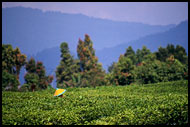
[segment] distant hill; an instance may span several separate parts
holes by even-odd
[[[188,21],[184,21],[180,23],[180,24],[173,28],[167,31],[155,34],[149,35],[146,36],[133,41],[127,42],[111,48],[106,48],[97,51],[97,55],[99,59],[99,61],[103,63],[104,68],[107,69],[110,64],[114,61],[117,61],[120,55],[125,53],[127,47],[128,48],[130,45],[135,51],[138,49],[142,49],[143,45],[144,45],[152,51],[152,52],[157,51],[157,50],[160,46],[165,47],[170,43],[176,46],[177,44],[183,46],[186,50],[187,54],[188,52]]]
[[[108,47],[112,47],[122,43],[131,41],[150,34],[161,32],[165,31],[175,26],[176,25],[168,25],[164,26],[158,25],[151,25],[139,23],[127,22],[121,22],[103,19],[89,17],[81,14],[69,14],[57,12],[42,12],[41,10],[21,7],[16,7],[12,8],[2,8],[2,43],[10,43],[14,47],[18,46],[22,51],[28,55],[35,54],[45,49],[54,47],[59,46],[61,42],[66,42],[70,44],[70,49],[75,52],[79,38],[83,39],[85,34],[89,34],[94,43],[94,49],[99,50]]]

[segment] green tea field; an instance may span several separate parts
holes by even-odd
[[[50,89],[42,91],[30,92],[18,92],[2,91],[2,124],[5,125],[184,125],[188,124],[188,80],[179,80],[181,81],[168,82],[152,84],[141,85],[115,86],[99,86],[95,88],[68,88],[64,94],[65,98],[53,97],[55,89]]]

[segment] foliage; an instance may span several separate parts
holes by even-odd
[[[155,53],[157,57],[158,60],[165,62],[165,61],[168,56],[168,52],[166,48],[160,47],[158,48],[158,52]]]
[[[26,75],[24,77],[27,85],[28,83],[30,86],[29,90],[33,90],[33,89],[37,90],[39,85],[38,84],[39,80],[39,76],[37,74],[33,73],[26,73]]]
[[[174,57],[175,58],[181,62],[182,64],[186,64],[187,66],[188,62],[188,58],[187,54],[185,50],[182,46],[178,45],[177,44],[175,51],[174,55],[173,53]]]
[[[174,45],[170,44],[168,44],[166,48],[160,47],[159,47],[157,52],[155,52],[157,59],[161,61],[166,62],[166,59],[172,55],[174,55],[174,58],[178,60],[183,64],[187,64],[186,65],[188,64],[188,59],[187,54],[185,50],[182,46],[178,45],[177,45],[175,49]]]
[[[105,78],[104,80],[105,75],[105,71],[102,68],[102,66],[99,62],[98,64],[98,59],[95,55],[95,50],[93,48],[93,44],[89,36],[90,35],[85,34],[85,38],[83,42],[80,38],[78,43],[77,50],[78,56],[80,60],[80,65],[81,85],[82,87],[91,86],[95,87],[100,85],[104,85],[105,83]]]
[[[182,81],[177,81],[153,84],[141,85],[117,86],[99,86],[95,88],[68,88],[66,92],[64,93],[65,97],[61,98],[53,97],[55,89],[47,89],[42,91],[30,92],[16,92],[2,91],[2,124],[5,125],[103,125],[171,125],[188,125],[188,81],[180,80]]]
[[[22,54],[21,53],[19,48],[16,48],[14,51],[15,58],[15,62],[16,70],[17,79],[19,82],[19,76],[21,67],[25,65],[26,63],[26,55]]]
[[[137,75],[136,80],[138,82],[142,84],[153,83],[169,81],[173,81],[177,80],[186,79],[186,76],[188,75],[184,75],[187,71],[186,69],[187,67],[179,62],[176,58],[175,60],[173,55],[172,55],[168,58],[167,58],[166,62],[162,62],[158,60],[156,60],[154,54],[153,53],[151,58],[151,55],[149,55],[146,57],[150,57],[144,61],[143,62],[143,63],[135,68],[135,74]]]
[[[177,44],[176,48],[172,45],[168,44],[166,48],[159,47],[158,52],[151,53],[149,49],[146,48],[146,46],[143,46],[142,50],[138,49],[136,53],[136,55],[131,46],[128,47],[124,55],[120,55],[119,60],[117,63],[113,63],[109,68],[111,70],[108,75],[107,73],[106,79],[108,84],[119,85],[123,85],[130,84],[135,82],[140,84],[144,84],[162,82],[179,80],[184,79],[188,79],[188,66],[184,48],[178,45]],[[177,58],[180,56],[176,53],[179,53],[182,57],[182,59]],[[136,60],[136,65],[135,63]]]
[[[140,62],[144,61],[145,56],[149,54],[151,54],[150,50],[146,48],[148,47],[144,46],[143,45],[142,50],[138,49],[137,48],[136,56],[137,60],[136,61],[137,63],[135,64],[142,63]]]
[[[159,69],[160,62],[155,60],[156,61],[148,62],[142,62],[142,65],[141,65],[137,67],[136,67],[135,71],[136,77],[137,82],[142,84],[155,83],[159,82],[159,77],[157,73],[158,70],[156,69]]]
[[[61,43],[60,47],[61,51],[61,58],[62,58],[60,62],[60,65],[57,67],[56,72],[57,83],[57,87],[61,88],[65,87],[69,87],[73,86],[72,87],[76,85],[72,80],[72,75],[79,72],[79,67],[80,69],[79,62],[79,61],[74,59],[73,56],[70,55],[68,44],[66,42],[62,42],[64,43]]]
[[[53,76],[46,76],[46,71],[44,65],[43,67],[43,62],[39,61],[36,62],[38,63],[36,63],[34,58],[30,58],[30,59],[26,64],[26,68],[27,72],[25,76],[24,76],[26,83],[27,84],[31,86],[29,87],[24,87],[26,88],[24,89],[29,88],[28,90],[33,90],[31,91],[38,90],[47,89],[48,86],[48,84],[49,86],[53,79]]]
[[[7,90],[16,91],[18,88],[19,83],[18,80],[17,80],[15,75],[11,74],[4,70],[3,69],[2,76],[2,90]]]
[[[27,62],[25,67],[28,73],[36,73],[36,63],[34,58],[32,56],[28,62]]]
[[[76,73],[72,75],[72,79],[74,86],[78,87],[79,85],[80,87],[81,81],[81,77],[80,73]]]
[[[31,86],[28,84],[23,84],[19,90],[21,92],[29,92],[31,90]]]
[[[41,61],[37,61],[36,68],[36,74],[37,74],[39,78],[39,83],[38,81],[39,85],[38,85],[40,89],[46,89],[48,85],[49,84],[47,80],[49,80],[47,78],[49,77],[46,77],[46,74],[45,67],[44,67],[42,62]]]
[[[13,67],[14,65],[15,67],[15,60],[14,51],[12,47],[12,45],[8,44],[7,45],[3,44],[2,45],[2,70],[7,70],[10,74],[14,74]]]
[[[111,73],[116,65],[116,62],[112,62],[112,63],[108,68],[108,72]]]
[[[114,68],[113,73],[113,77],[116,85],[128,85],[132,83],[133,82],[134,82],[135,77],[133,71],[135,66],[133,64],[131,59],[126,57],[122,55],[120,55],[119,60],[115,67]]]
[[[136,57],[135,52],[130,45],[126,50],[125,54],[123,55],[126,57],[127,57],[131,59],[133,64],[136,64]]]
[[[21,54],[20,49],[18,47],[14,50],[12,47],[12,45],[8,44],[2,44],[2,70],[4,71],[3,76],[4,79],[7,79],[2,82],[3,89],[3,91],[5,87],[10,87],[9,90],[11,90],[11,89],[15,91],[16,89],[17,91],[17,87],[20,83],[19,80],[19,76],[21,67],[25,65],[26,61],[26,56],[23,54]]]
[[[168,72],[168,81],[173,81],[182,79],[186,78],[184,76],[185,71],[184,73],[184,65],[180,63],[177,59],[176,60],[172,54],[168,59],[167,57],[166,63],[168,70],[167,68]]]

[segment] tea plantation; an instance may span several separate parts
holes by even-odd
[[[184,125],[188,124],[188,80],[182,80],[180,81],[159,83],[153,84],[140,85],[118,86],[101,86],[94,88],[68,88],[64,94],[65,98],[59,98],[53,96],[55,89],[51,89],[42,91],[30,92],[14,92],[2,91],[2,124],[5,125]]]

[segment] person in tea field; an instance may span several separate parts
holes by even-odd
[[[61,89],[57,88],[54,94],[55,97],[62,97],[63,98],[64,97],[63,94],[66,90],[65,89]]]

